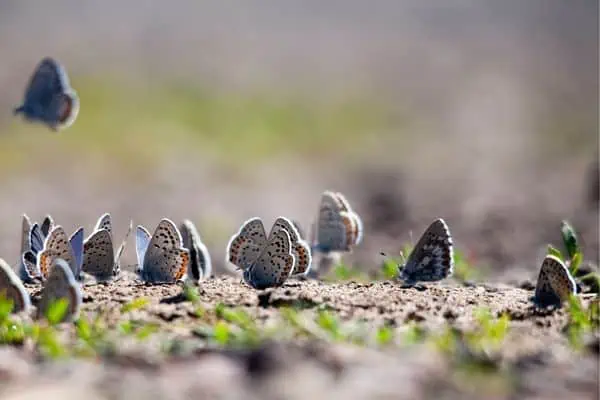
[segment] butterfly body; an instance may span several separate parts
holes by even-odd
[[[406,284],[412,284],[421,281],[431,282],[441,280],[453,274],[453,241],[448,227],[443,219],[436,219],[427,229],[421,237],[411,253],[400,273],[400,277]]]
[[[31,79],[25,92],[23,104],[14,109],[14,115],[22,114],[26,120],[33,122],[39,122],[44,124],[54,131],[65,128],[71,125],[77,117],[79,110],[79,99],[75,91],[71,88],[67,74],[62,65],[52,58],[46,57],[38,65]]]

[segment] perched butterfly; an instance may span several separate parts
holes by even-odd
[[[411,284],[421,281],[438,281],[452,275],[453,271],[453,243],[449,228],[443,219],[436,219],[427,229],[423,234],[412,251],[400,273],[400,277],[406,284]]]
[[[30,298],[21,281],[8,264],[2,259],[0,259],[0,298],[4,297],[7,300],[11,301],[13,305],[13,312],[18,312],[26,310],[30,307]]]
[[[37,266],[44,279],[47,279],[50,269],[53,264],[54,260],[59,258],[64,260],[69,265],[74,276],[79,279],[83,262],[83,228],[79,228],[68,240],[64,229],[60,226],[55,226],[49,234],[44,243],[43,250],[38,254],[37,261]]]
[[[184,220],[180,227],[180,230],[182,238],[183,247],[189,250],[190,261],[187,272],[188,278],[196,281],[210,277],[212,273],[212,265],[210,255],[206,247],[202,241],[198,232],[194,224],[188,220]]]
[[[41,299],[38,308],[38,317],[47,316],[49,310],[54,303],[60,299],[65,299],[68,306],[61,322],[73,320],[77,318],[82,300],[82,296],[80,284],[76,280],[68,263],[64,260],[60,258],[55,258],[52,262],[49,275],[44,284],[41,295]]]
[[[73,123],[77,116],[79,111],[79,99],[75,91],[71,88],[67,74],[63,67],[56,61],[50,58],[44,58],[38,65],[31,79],[25,92],[23,104],[14,109],[14,115],[23,114],[26,120],[34,122],[40,122],[46,125],[51,129],[55,131],[68,127]]]
[[[123,241],[115,254],[113,249],[112,228],[110,214],[106,213],[99,218],[91,235],[84,241],[83,260],[83,264],[82,268],[83,272],[93,275],[97,280],[110,280],[119,273],[120,269],[119,261],[125,247],[127,239],[132,229],[132,222]]]
[[[252,218],[244,223],[240,229],[230,240],[227,247],[227,260],[243,270],[243,277],[246,283],[256,289],[280,286],[285,282],[292,273],[296,262],[292,239],[292,235],[299,237],[297,232],[288,219],[278,218],[267,238],[263,224],[260,218]],[[308,256],[307,261],[310,265],[310,252],[306,248]],[[291,226],[294,231],[291,235],[287,228]]]
[[[361,218],[351,209],[348,202],[341,193],[327,191],[322,194],[316,226],[314,249],[321,252],[348,252],[362,241],[363,229]]]
[[[547,255],[543,261],[540,271],[533,300],[536,306],[543,308],[550,306],[560,307],[564,301],[568,300],[571,295],[576,294],[576,284],[568,269],[560,259],[551,255]]]
[[[45,238],[47,237],[48,231],[55,224],[49,214],[44,220],[41,227],[36,223],[32,224],[27,216],[23,214],[22,231],[22,241],[20,257],[19,276],[23,282],[32,283],[35,279],[43,277],[37,266],[37,254],[43,249]]]
[[[138,226],[136,230],[136,250],[138,262],[138,266],[137,271],[143,281],[153,283],[159,283],[174,282],[183,278],[186,273],[190,261],[190,257],[188,249],[183,248],[182,238],[180,233],[172,221],[166,219],[162,219],[151,237],[149,233],[144,227]]]

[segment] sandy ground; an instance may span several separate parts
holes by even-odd
[[[7,400],[44,398],[171,399],[200,398],[252,399],[339,398],[371,399],[480,398],[566,398],[579,399],[598,398],[598,342],[592,340],[580,355],[572,352],[562,331],[568,318],[563,310],[549,314],[534,311],[530,304],[531,290],[499,285],[465,286],[451,282],[404,289],[399,283],[386,281],[367,283],[324,283],[316,281],[291,281],[281,288],[259,293],[241,284],[236,277],[220,277],[200,283],[199,302],[195,305],[184,299],[180,285],[146,286],[125,273],[124,279],[106,284],[85,284],[82,312],[91,316],[99,312],[104,312],[111,324],[117,324],[126,318],[159,324],[162,336],[181,343],[177,351],[159,352],[160,344],[151,340],[143,344],[123,341],[101,363],[86,361],[39,362],[26,348],[18,349],[7,347],[0,349],[0,395]],[[447,323],[464,332],[474,328],[474,315],[479,308],[488,307],[493,315],[507,313],[510,317],[510,331],[499,353],[480,359],[496,372],[486,376],[469,374],[453,360],[426,344],[385,347],[361,346],[317,340],[269,341],[255,349],[221,350],[207,344],[206,338],[194,332],[201,324],[214,322],[214,306],[219,303],[245,309],[261,327],[278,321],[281,307],[294,306],[307,318],[323,307],[340,316],[343,323],[362,321],[370,328],[387,323],[399,334],[410,323],[415,323],[429,332],[437,332]],[[124,315],[119,313],[121,306],[140,296],[150,301],[147,306]],[[200,304],[207,312],[199,319],[195,312]],[[29,286],[35,304],[39,287]]]

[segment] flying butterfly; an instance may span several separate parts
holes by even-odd
[[[183,278],[186,273],[190,261],[190,257],[188,249],[184,248],[181,235],[174,223],[168,219],[162,219],[151,237],[149,233],[143,226],[138,226],[136,230],[136,251],[138,262],[138,266],[137,271],[143,281],[150,283],[166,283],[178,281]]]
[[[125,247],[127,239],[132,229],[132,223],[131,223],[123,241],[115,254],[113,246],[112,227],[110,213],[105,213],[98,220],[91,235],[84,241],[83,248],[83,263],[82,268],[83,272],[93,275],[97,280],[103,281],[111,279],[118,274],[120,270],[120,266],[119,262]]]
[[[291,235],[288,229],[288,225],[293,227],[289,220],[281,218],[279,224],[275,223],[267,239],[264,226],[260,218],[252,218],[244,223],[240,229],[230,240],[227,247],[227,261],[243,270],[243,279],[247,284],[256,289],[281,286],[292,274],[296,261],[294,254],[294,244],[292,240],[292,235],[299,236],[296,230]],[[308,252],[308,262],[310,265],[310,252]]]
[[[427,229],[423,234],[410,254],[400,273],[400,278],[407,284],[413,284],[419,281],[438,281],[452,275],[453,271],[453,243],[449,228],[445,221],[441,218],[435,220]]]
[[[538,279],[533,300],[534,304],[538,307],[543,308],[551,306],[560,307],[564,301],[567,301],[570,296],[576,294],[577,290],[576,284],[568,269],[560,259],[552,255],[547,255],[543,260]]]
[[[2,259],[0,259],[0,297],[1,297],[12,302],[13,306],[12,312],[20,312],[29,309],[31,304],[30,297],[19,278],[8,264]]]
[[[184,220],[180,226],[180,230],[182,238],[183,247],[189,250],[190,261],[187,271],[188,278],[192,280],[196,281],[210,277],[212,273],[212,265],[210,255],[205,245],[201,240],[200,236],[194,224],[189,220]]]
[[[67,74],[63,66],[59,62],[47,56],[39,63],[30,80],[24,95],[23,104],[14,109],[14,115],[22,114],[27,121],[42,123],[55,131],[69,127],[75,120],[79,111],[79,99],[77,93],[71,88]]]
[[[49,275],[44,284],[41,295],[41,299],[38,308],[38,317],[48,316],[48,313],[54,303],[63,298],[67,303],[67,308],[61,322],[73,320],[77,318],[82,301],[82,296],[81,287],[75,278],[69,265],[66,261],[60,258],[55,258],[52,262]]]

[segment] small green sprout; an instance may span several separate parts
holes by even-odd
[[[68,310],[69,304],[68,300],[65,298],[59,298],[52,302],[48,308],[46,312],[46,318],[50,325],[56,325],[62,322],[66,318]]]
[[[120,312],[122,313],[126,313],[131,311],[140,310],[144,308],[149,304],[149,300],[145,298],[141,297],[143,298],[137,298],[127,303],[122,306]]]

